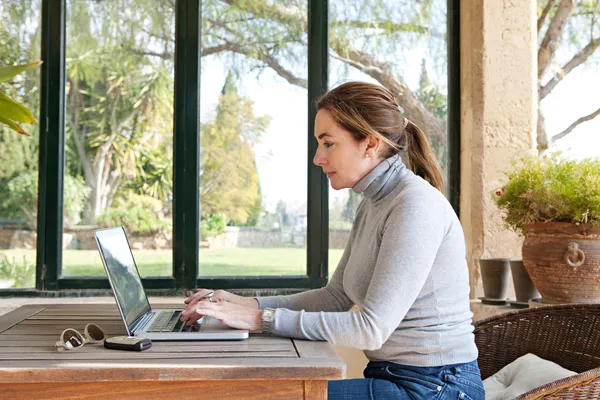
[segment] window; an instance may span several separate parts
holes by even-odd
[[[35,283],[37,205],[39,130],[39,125],[23,125],[23,129],[32,136],[23,136],[10,129],[5,124],[0,124],[0,152],[2,159],[0,166],[0,288],[13,287],[21,288],[33,287]],[[40,59],[40,0],[4,0],[0,6],[0,66],[6,66],[30,63]],[[38,120],[40,100],[40,75],[39,68],[33,68],[19,75],[10,81],[1,84],[0,90],[14,100],[27,106]]]
[[[62,276],[105,276],[93,234],[94,229],[124,225],[141,276],[168,276],[172,274],[172,215],[174,52],[175,9],[169,0],[155,1],[150,8],[144,1],[124,0],[101,2],[86,0],[68,0],[66,6],[66,66],[65,97],[66,107],[65,124],[66,146],[63,202],[64,243]]]
[[[281,14],[272,13],[276,5],[267,4],[264,9],[257,9],[257,3],[202,2],[202,40],[200,156],[200,226],[199,277],[228,276],[306,276],[307,217],[307,62],[307,0],[289,2]]]
[[[10,0],[0,5],[0,41],[11,40],[14,51],[2,53],[2,62],[43,59],[42,69],[25,73],[14,90],[34,111],[39,109],[40,125],[31,127],[32,139],[12,135],[10,143],[31,147],[29,163],[13,164],[25,171],[39,170],[38,232],[37,248],[28,250],[28,263],[35,263],[35,289],[25,293],[35,295],[40,290],[107,290],[109,286],[93,241],[93,228],[124,224],[146,288],[151,293],[181,293],[182,288],[201,287],[232,289],[298,291],[322,286],[327,282],[328,242],[334,247],[330,255],[335,266],[358,199],[350,199],[330,193],[327,178],[311,161],[317,145],[313,135],[316,99],[331,85],[350,78],[374,80],[347,56],[348,42],[369,56],[381,45],[386,50],[378,61],[390,64],[395,76],[405,79],[410,90],[422,90],[432,116],[444,108],[446,70],[444,48],[445,3],[437,1],[403,7],[408,14],[397,12],[394,2],[347,1],[327,2],[302,0],[233,2],[222,0],[120,0],[104,2],[86,0]],[[5,232],[7,218],[25,227],[27,218],[3,211],[0,232]],[[360,25],[377,24],[389,10],[390,32]],[[425,27],[416,35],[397,28],[409,23]],[[407,54],[393,55],[391,49],[409,45]],[[444,135],[438,131],[440,154],[445,157]],[[10,171],[0,168],[0,179],[7,179]],[[329,229],[342,231],[338,238],[329,235]],[[432,84],[424,85],[424,68]],[[2,249],[2,254],[17,254],[16,250]],[[335,41],[328,45],[329,31]]]

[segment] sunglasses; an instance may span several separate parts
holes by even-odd
[[[106,338],[106,334],[97,324],[90,323],[85,326],[84,335],[83,335],[77,330],[70,328],[65,329],[60,336],[60,340],[56,342],[57,351],[61,351],[77,349],[82,347],[88,343],[101,343]]]

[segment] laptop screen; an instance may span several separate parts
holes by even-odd
[[[125,319],[128,330],[131,331],[131,327],[135,320],[145,313],[151,310],[151,308],[143,288],[139,273],[136,265],[126,236],[123,227],[113,228],[94,231],[98,245],[109,280],[119,306],[120,311]]]

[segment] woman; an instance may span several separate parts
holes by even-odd
[[[484,392],[479,371],[469,304],[469,288],[463,231],[456,215],[443,194],[442,174],[424,135],[416,125],[403,117],[392,93],[384,88],[367,83],[349,82],[329,91],[318,101],[314,132],[318,147],[313,161],[326,173],[334,189],[349,188],[365,196],[357,211],[349,239],[337,269],[326,287],[288,296],[246,298],[218,290],[210,301],[201,300],[208,290],[200,290],[186,300],[187,306],[181,319],[190,324],[201,315],[212,316],[233,327],[266,332],[281,336],[314,340],[326,340],[336,345],[363,349],[370,362],[364,372],[365,379],[329,381],[329,399],[484,399]],[[403,165],[399,151],[407,151],[410,169]]]

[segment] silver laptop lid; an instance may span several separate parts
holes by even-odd
[[[120,312],[127,329],[129,335],[132,335],[132,327],[135,321],[142,315],[151,310],[150,305],[142,285],[141,279],[123,227],[105,229],[97,230],[94,233],[101,257]]]

